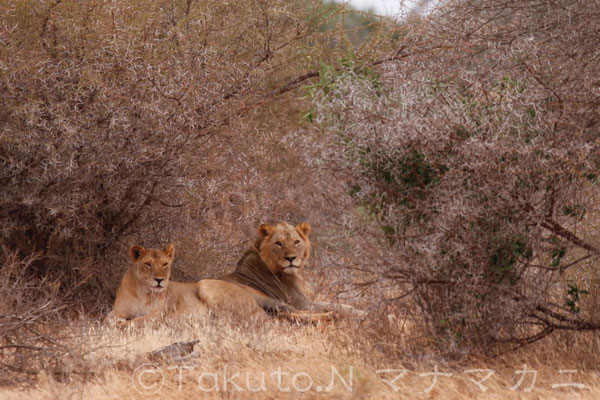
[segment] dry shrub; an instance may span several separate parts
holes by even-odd
[[[190,280],[218,276],[232,268],[261,222],[284,220],[297,223],[307,220],[314,226],[316,244],[327,223],[319,221],[328,213],[312,170],[305,167],[294,136],[304,107],[292,91],[310,79],[319,60],[334,59],[356,44],[356,53],[372,57],[386,45],[374,38],[370,43],[358,28],[352,44],[344,39],[344,7],[313,1],[304,2],[274,1],[104,1],[13,1],[0,5],[0,241],[5,249],[0,255],[0,270],[5,278],[0,296],[8,298],[1,312],[0,340],[7,369],[25,375],[44,369],[54,359],[74,358],[58,328],[80,311],[96,318],[112,305],[112,297],[128,264],[126,250],[133,242],[155,247],[174,241],[177,251],[175,278]],[[316,245],[315,260],[322,253]],[[27,325],[31,315],[36,324]]]
[[[60,302],[57,293],[59,282],[55,280],[30,281],[27,277],[39,257],[35,255],[21,259],[17,252],[9,252],[6,247],[2,248],[4,262],[1,267],[0,288],[0,295],[3,300],[0,310],[0,368],[3,378],[0,385],[16,384],[27,380],[44,368],[55,369],[65,358],[69,358],[71,351],[62,343],[57,342],[53,330],[46,325],[50,320],[52,326],[56,326],[58,314],[63,313],[65,306]]]
[[[382,296],[397,299],[410,297],[420,310],[424,328],[441,351],[462,356],[474,350],[493,350],[500,344],[523,345],[539,340],[555,330],[594,330],[600,328],[594,301],[586,302],[590,291],[597,292],[597,281],[587,263],[595,262],[600,252],[597,242],[598,180],[600,175],[599,120],[600,103],[597,34],[599,26],[598,1],[515,2],[498,0],[490,1],[453,1],[434,11],[427,19],[411,18],[394,54],[376,70],[359,60],[346,60],[323,69],[315,94],[316,119],[335,134],[320,133],[325,142],[322,153],[330,168],[346,181],[356,205],[355,212],[358,221],[372,220],[379,228],[380,256],[371,257],[372,266],[363,266],[361,272],[369,277],[367,284],[391,283],[397,290]]]
[[[142,1],[15,1],[0,7],[0,186],[0,240],[9,250],[18,250],[22,256],[40,253],[28,272],[37,279],[60,276],[61,290],[78,286],[77,298],[96,307],[98,295],[109,300],[123,271],[124,250],[134,241],[159,244],[181,239],[196,257],[212,248],[219,253],[206,263],[225,265],[235,252],[228,252],[226,262],[218,256],[242,241],[240,237],[264,219],[299,216],[286,211],[269,211],[268,202],[277,202],[283,196],[292,204],[296,195],[274,189],[256,191],[253,187],[268,182],[262,174],[285,165],[297,165],[286,150],[267,166],[260,158],[278,146],[279,138],[254,129],[270,129],[267,117],[284,120],[288,127],[299,122],[299,114],[265,114],[276,99],[310,77],[305,72],[318,61],[341,50],[335,39],[340,7],[321,7],[321,2],[255,1],[234,2]],[[246,227],[230,227],[241,218],[249,219]],[[221,223],[227,224],[212,235],[209,230]],[[190,242],[195,233],[203,234],[202,241]],[[250,209],[254,204],[263,207],[257,212]]]

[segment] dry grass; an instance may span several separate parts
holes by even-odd
[[[60,370],[42,372],[36,379],[36,384],[27,383],[3,388],[0,394],[1,398],[148,398],[149,393],[164,398],[199,396],[209,398],[424,398],[463,399],[472,398],[491,399],[552,398],[591,399],[600,397],[600,377],[596,368],[598,358],[562,355],[556,349],[558,343],[548,343],[505,358],[467,360],[459,362],[449,362],[425,356],[420,360],[399,356],[397,351],[389,351],[369,333],[368,322],[357,330],[355,321],[340,322],[327,326],[298,326],[276,320],[263,324],[252,322],[243,323],[214,318],[207,321],[185,320],[139,331],[79,323],[79,333],[70,342],[81,358],[64,364]],[[190,356],[178,362],[151,361],[144,355],[174,341],[199,340]],[[519,380],[524,364],[528,371],[538,371],[532,388],[532,373],[527,373],[521,387],[511,390]],[[583,383],[585,388],[552,388],[561,383]],[[429,389],[436,369],[442,374],[433,388]],[[597,339],[590,338],[578,346],[593,345],[598,346]],[[559,373],[568,369],[578,369],[576,374]],[[478,386],[491,369],[496,372]],[[282,375],[279,383],[277,372],[280,367]],[[232,378],[225,386],[224,377]],[[393,346],[404,346],[401,340]],[[214,387],[216,375],[218,390]],[[464,372],[477,369],[486,371]],[[262,390],[253,393],[252,388]]]

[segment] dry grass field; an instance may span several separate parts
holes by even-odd
[[[600,379],[597,350],[599,343],[597,337],[587,337],[569,345],[557,339],[547,341],[513,354],[491,358],[475,358],[458,361],[444,360],[423,351],[419,357],[407,356],[402,346],[409,350],[408,335],[398,343],[386,343],[375,338],[367,321],[342,321],[324,326],[303,326],[273,319],[266,323],[253,321],[243,323],[214,318],[207,321],[186,320],[140,329],[108,327],[93,323],[74,322],[64,333],[69,336],[71,356],[63,358],[59,364],[48,368],[33,380],[4,386],[0,391],[2,399],[42,399],[201,398],[232,399],[241,398],[272,399],[313,398],[350,399],[386,399],[409,398],[438,399],[592,399],[600,397]],[[148,355],[170,343],[197,340],[192,352],[165,358]],[[9,381],[11,376],[3,376],[3,382]]]

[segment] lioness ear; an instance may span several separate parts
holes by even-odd
[[[311,231],[311,228],[309,224],[305,222],[298,225],[296,228],[299,233],[307,239]]]
[[[134,262],[136,261],[144,255],[146,254],[146,249],[143,247],[138,245],[134,245],[130,247],[129,254],[131,258]]]
[[[262,224],[259,226],[258,233],[260,238],[263,239],[269,235],[273,230],[273,227],[270,225],[266,224]]]
[[[170,258],[174,258],[174,245],[175,244],[171,243],[167,246],[168,247],[164,249],[164,253]]]

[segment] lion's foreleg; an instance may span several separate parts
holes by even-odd
[[[315,307],[310,310],[323,312],[328,311],[332,311],[343,316],[349,316],[364,317],[368,314],[366,312],[355,308],[355,307],[345,304],[333,303],[319,302],[315,302],[311,305]]]
[[[292,313],[298,311],[295,307],[276,299],[252,293],[252,296],[260,308],[269,313],[278,314],[287,314]]]
[[[306,308],[305,309],[310,311],[317,312],[329,312],[334,310],[334,308],[331,304],[322,302],[309,302]]]

